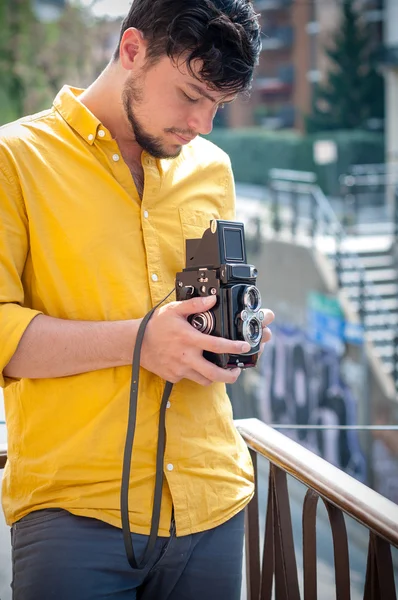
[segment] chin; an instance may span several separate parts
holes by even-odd
[[[165,149],[164,156],[165,159],[172,159],[177,158],[180,154],[182,150],[182,145],[178,145],[177,144],[173,145],[167,149]]]

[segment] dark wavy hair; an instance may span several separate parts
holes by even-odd
[[[156,63],[161,57],[166,55],[176,61],[183,57],[191,74],[196,77],[191,63],[198,59],[203,63],[198,77],[215,89],[229,93],[237,93],[250,90],[255,66],[258,62],[261,45],[261,35],[259,21],[251,0],[133,0],[130,10],[122,24],[119,43],[113,57],[114,61],[119,59],[120,42],[124,33],[128,28],[133,27],[141,31],[148,44],[147,56],[149,65]]]

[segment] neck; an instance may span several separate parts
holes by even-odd
[[[131,126],[125,114],[122,99],[122,94],[124,82],[122,70],[117,62],[111,62],[101,74],[81,95],[79,99],[101,122],[110,132],[113,138],[117,141],[122,154],[128,164],[134,164],[141,165],[141,160],[142,148],[137,144],[131,130]]]

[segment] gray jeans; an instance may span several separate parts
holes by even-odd
[[[170,538],[158,537],[152,560],[144,572],[138,574],[131,569],[126,558],[121,530],[98,520],[75,516],[61,509],[35,511],[12,526],[13,600],[236,600],[240,600],[244,527],[244,515],[243,511],[224,524],[202,533],[179,537],[172,534]],[[146,546],[147,536],[132,534],[134,551],[139,561]]]

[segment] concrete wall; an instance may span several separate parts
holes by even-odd
[[[259,271],[259,286],[263,299],[263,304],[274,311],[277,322],[295,325],[304,329],[306,328],[307,302],[308,293],[312,291],[337,296],[340,300],[342,307],[347,319],[352,322],[357,322],[357,316],[352,310],[344,292],[338,292],[337,283],[333,267],[327,258],[323,254],[306,247],[279,240],[271,240],[263,243],[262,252],[252,258]],[[368,416],[375,419],[375,410],[381,407],[385,409],[396,406],[395,395],[392,381],[390,377],[384,373],[383,368],[375,354],[371,345],[366,344],[364,353],[369,367],[369,396],[371,400],[372,414]],[[346,354],[358,363],[363,361],[362,351],[360,347],[348,343]],[[367,417],[367,408],[360,401],[361,417]]]

